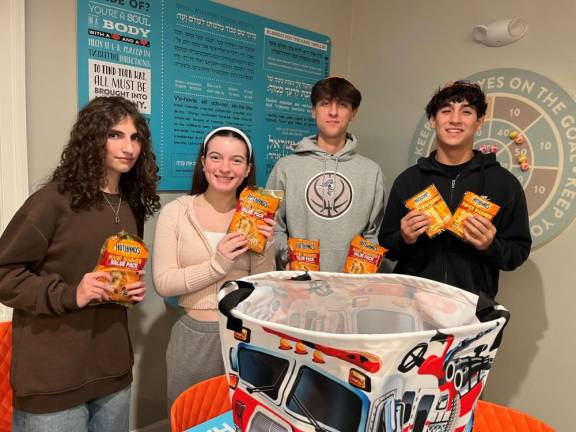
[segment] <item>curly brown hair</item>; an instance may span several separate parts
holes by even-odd
[[[95,205],[103,205],[102,189],[106,186],[106,145],[109,131],[127,116],[131,118],[140,137],[141,151],[136,163],[130,171],[121,175],[119,187],[123,198],[129,203],[140,224],[160,208],[160,200],[156,191],[159,178],[156,158],[152,150],[149,128],[146,119],[139,113],[135,104],[122,97],[96,97],[82,108],[71,131],[69,140],[62,153],[60,163],[52,175],[51,181],[57,183],[59,191],[70,196],[72,210],[77,211],[88,209]]]

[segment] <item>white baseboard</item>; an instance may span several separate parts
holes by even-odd
[[[146,426],[142,428],[132,430],[131,432],[170,432],[170,424],[169,419],[165,419],[163,420],[162,420]]]

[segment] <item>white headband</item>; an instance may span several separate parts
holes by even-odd
[[[239,129],[234,127],[224,126],[226,127],[220,127],[213,130],[207,134],[204,140],[203,147],[204,153],[206,152],[206,148],[207,144],[212,137],[217,133],[223,131],[231,131],[236,133],[242,137],[246,144],[248,148],[248,161],[249,163],[252,155],[252,147],[251,143],[249,139],[245,133]]]

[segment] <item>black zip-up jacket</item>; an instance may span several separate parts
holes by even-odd
[[[529,256],[531,241],[526,200],[521,184],[509,171],[500,166],[493,154],[485,154],[475,151],[474,157],[453,181],[435,158],[435,152],[426,158],[420,158],[417,163],[400,174],[393,184],[379,236],[379,243],[390,250],[385,257],[397,262],[393,272],[423,277],[452,285],[474,293],[483,292],[493,299],[497,295],[498,288],[499,270],[510,271],[522,264]],[[400,220],[409,212],[403,202],[432,184],[436,186],[453,213],[467,190],[487,198],[502,207],[492,222],[497,230],[494,241],[486,251],[480,251],[447,231],[431,239],[423,233],[414,244],[408,245],[403,241],[400,230]]]

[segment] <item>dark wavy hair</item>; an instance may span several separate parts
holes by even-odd
[[[312,106],[316,106],[316,104],[322,100],[326,100],[331,101],[335,100],[350,103],[353,109],[357,109],[360,105],[362,97],[360,92],[354,85],[344,78],[338,77],[329,77],[315,83],[312,88],[310,97]]]
[[[69,140],[62,153],[59,165],[52,174],[51,181],[56,183],[60,192],[70,195],[70,207],[75,211],[88,209],[95,205],[102,205],[103,199],[101,191],[106,185],[106,145],[109,131],[127,116],[131,118],[140,137],[141,149],[140,154],[133,168],[129,172],[121,174],[119,187],[123,198],[129,203],[140,224],[160,208],[160,200],[157,194],[157,185],[159,178],[155,155],[152,150],[149,128],[145,118],[139,113],[135,104],[123,97],[96,97],[82,108],[71,131]]]
[[[206,146],[202,145],[197,157],[192,178],[192,185],[190,195],[198,195],[204,193],[207,189],[209,185],[204,172],[202,164],[202,158],[206,155],[210,142],[216,137],[232,137],[244,143],[246,150],[246,155],[250,154],[249,162],[251,166],[250,171],[248,175],[239,186],[236,191],[237,198],[246,186],[254,186],[256,183],[256,168],[254,160],[254,152],[249,152],[248,145],[243,137],[233,130],[222,130],[215,133],[206,144]]]
[[[481,118],[485,115],[487,107],[486,96],[478,84],[463,80],[452,82],[449,83],[435,93],[427,105],[426,110],[427,118],[435,117],[438,111],[443,108],[454,102],[461,102],[465,101],[476,110],[477,117]]]

